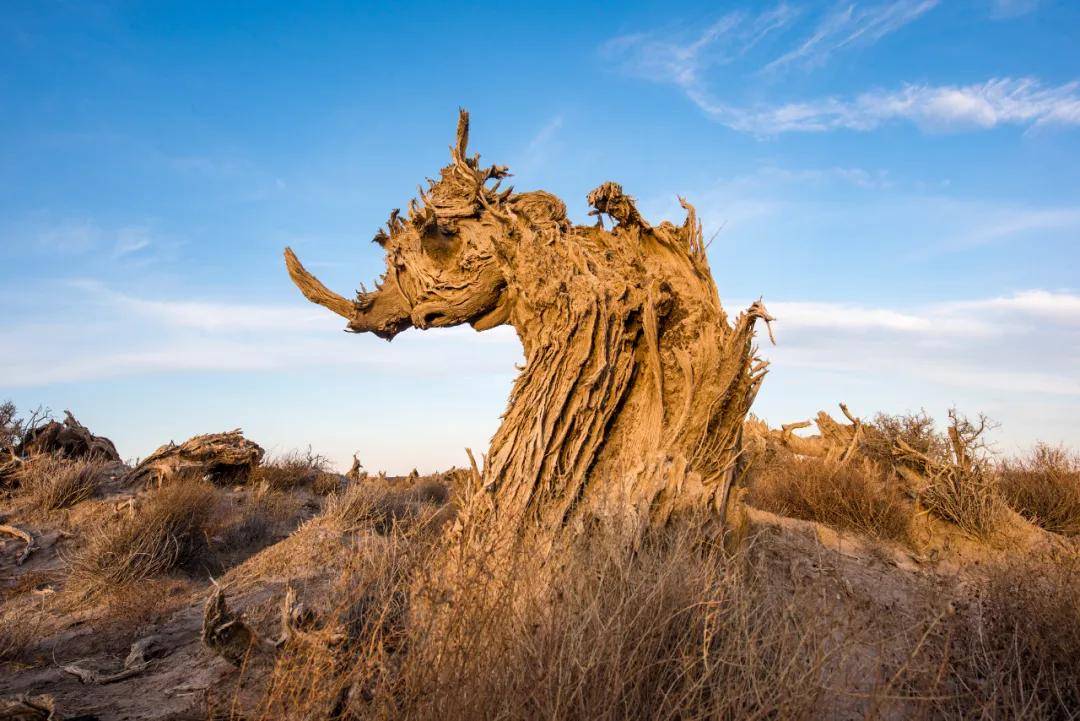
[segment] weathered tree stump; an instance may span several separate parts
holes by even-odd
[[[408,327],[423,329],[469,323],[479,331],[507,323],[516,329],[527,361],[515,382],[501,426],[492,440],[480,480],[496,519],[511,525],[533,521],[543,528],[560,528],[592,518],[616,518],[644,525],[665,524],[675,513],[702,509],[723,512],[739,453],[742,424],[767,369],[753,347],[755,320],[772,320],[759,301],[731,322],[721,305],[706,256],[701,226],[691,205],[682,201],[688,215],[682,225],[647,223],[617,183],[604,183],[588,196],[600,220],[595,227],[571,225],[563,202],[545,191],[498,190],[507,168],[479,166],[479,156],[467,157],[468,115],[462,110],[451,162],[410,207],[404,219],[396,209],[374,239],[386,252],[387,269],[376,289],[349,299],[332,292],[304,269],[290,249],[284,251],[290,276],[307,298],[346,318],[350,332],[370,332],[389,340]],[[602,226],[603,215],[615,223],[610,231]]]

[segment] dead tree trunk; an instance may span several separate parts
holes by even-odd
[[[411,325],[420,329],[469,323],[479,330],[510,323],[522,342],[527,363],[516,380],[502,424],[492,440],[481,475],[482,492],[489,495],[493,515],[506,527],[532,522],[551,529],[577,526],[591,518],[610,518],[645,525],[665,524],[675,513],[700,509],[722,513],[740,450],[742,424],[765,373],[766,363],[756,358],[753,345],[755,320],[771,320],[759,301],[732,323],[722,308],[706,257],[701,228],[693,208],[683,201],[688,216],[683,224],[648,224],[618,184],[605,182],[588,197],[599,219],[596,226],[572,226],[561,200],[543,191],[520,193],[497,190],[506,168],[481,168],[477,156],[466,156],[468,117],[463,111],[451,163],[411,207],[405,220],[395,210],[375,239],[386,251],[387,271],[375,289],[350,300],[329,291],[286,249],[289,273],[306,297],[347,318],[349,330],[390,338]],[[611,231],[602,226],[604,216],[615,224]]]

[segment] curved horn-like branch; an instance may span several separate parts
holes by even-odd
[[[329,290],[324,284],[306,270],[291,249],[287,247],[284,254],[286,264],[290,277],[306,298],[312,302],[323,306],[335,313],[347,319],[352,320],[356,313],[356,306],[354,302]]]

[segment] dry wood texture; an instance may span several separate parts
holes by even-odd
[[[240,428],[228,432],[198,435],[179,445],[171,442],[159,448],[135,467],[126,477],[127,482],[161,483],[170,479],[188,476],[204,478],[218,484],[242,483],[247,480],[251,472],[262,460],[265,452],[260,446],[244,437]]]
[[[73,459],[99,460],[109,462],[120,462],[120,457],[113,443],[108,438],[93,435],[87,428],[77,421],[70,411],[65,411],[65,418],[63,422],[51,421],[28,430],[18,446],[14,450],[14,454],[23,458],[41,454],[50,454]]]
[[[350,300],[327,289],[286,249],[287,270],[306,298],[346,318],[351,332],[371,332],[388,340],[409,327],[424,329],[469,323],[479,331],[508,323],[516,329],[527,361],[515,382],[502,423],[493,439],[482,469],[482,489],[491,496],[493,513],[505,523],[536,522],[546,528],[560,528],[593,517],[619,517],[646,525],[664,524],[675,512],[724,507],[739,452],[742,424],[765,373],[766,364],[754,355],[754,321],[771,319],[759,301],[732,322],[722,308],[705,254],[701,226],[691,205],[682,201],[688,215],[682,224],[648,224],[618,184],[606,182],[588,195],[599,223],[592,227],[571,225],[563,201],[544,191],[518,193],[498,186],[508,174],[504,166],[481,167],[478,155],[467,156],[468,115],[462,110],[451,162],[402,216],[396,209],[374,239],[386,252],[387,269],[376,289]],[[603,228],[604,215],[614,223],[611,231]]]

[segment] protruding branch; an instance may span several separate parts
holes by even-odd
[[[287,247],[284,252],[286,265],[290,276],[294,283],[308,300],[325,307],[338,315],[351,320],[355,314],[355,303],[331,291],[320,281],[306,270],[291,249]]]
[[[456,135],[456,141],[455,146],[452,150],[452,156],[455,162],[466,162],[466,155],[469,131],[469,114],[467,110],[463,108],[459,108],[459,116]]]

